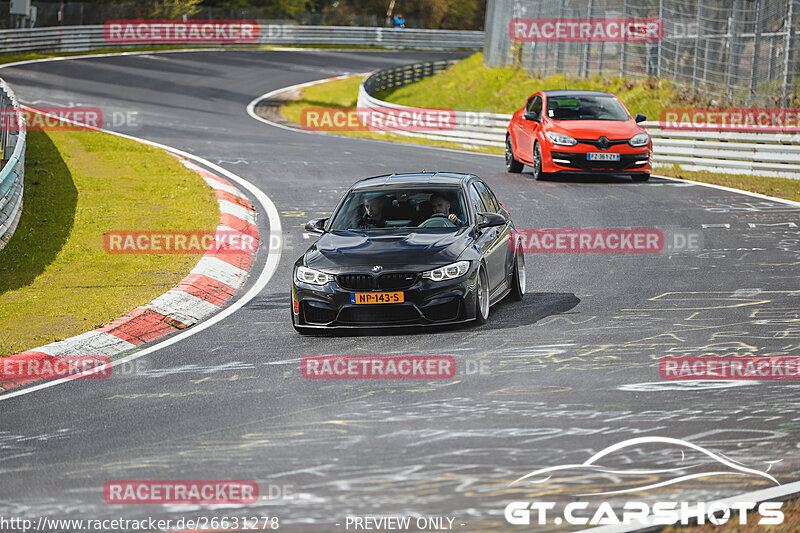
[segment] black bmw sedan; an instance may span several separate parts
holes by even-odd
[[[292,279],[292,319],[295,330],[309,334],[318,328],[353,328],[451,324],[475,320],[482,325],[488,318],[490,306],[507,296],[520,301],[525,293],[524,255],[510,244],[514,227],[509,215],[486,184],[475,175],[437,172],[413,174],[395,174],[366,178],[354,184],[342,199],[330,218],[310,220],[305,231],[322,234],[295,264]]]

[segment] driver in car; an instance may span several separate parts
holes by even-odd
[[[433,213],[430,217],[419,225],[419,227],[455,227],[459,220],[455,214],[450,213],[450,209],[451,203],[441,194],[437,192],[432,194],[430,198],[431,206]]]
[[[384,198],[379,196],[368,197],[364,202],[365,215],[361,225],[366,228],[373,228],[377,227],[382,228],[386,226],[386,203]]]

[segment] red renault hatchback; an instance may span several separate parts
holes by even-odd
[[[651,168],[652,141],[647,133],[638,123],[646,120],[645,115],[639,114],[632,118],[626,107],[613,94],[593,91],[557,90],[537,92],[530,97],[524,107],[514,113],[507,129],[505,155],[507,171],[515,173],[521,172],[525,163],[532,167],[534,178],[541,179],[551,173],[599,173],[631,176],[634,181],[645,181],[649,179]]]

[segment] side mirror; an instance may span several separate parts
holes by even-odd
[[[329,218],[320,218],[318,219],[313,219],[307,222],[305,226],[305,231],[312,233],[316,233],[320,234],[324,233],[324,227]]]
[[[494,213],[481,212],[477,214],[484,219],[478,223],[478,228],[480,229],[488,227],[493,227],[505,225],[507,221],[505,217],[499,214]]]
[[[540,116],[538,113],[532,112],[528,112],[524,114],[524,118],[527,120],[539,122],[540,120]]]
[[[637,113],[635,116],[635,121],[636,123],[640,123],[646,121],[646,115],[645,115],[641,113]]]

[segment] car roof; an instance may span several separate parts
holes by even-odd
[[[450,172],[422,172],[418,173],[396,173],[365,178],[357,182],[352,186],[351,190],[360,190],[367,189],[372,190],[384,188],[419,186],[444,187],[455,187],[477,176],[469,174]]]
[[[547,96],[597,96],[601,95],[606,96],[614,96],[613,94],[606,92],[597,91],[581,90],[545,90],[547,91],[540,91]]]

